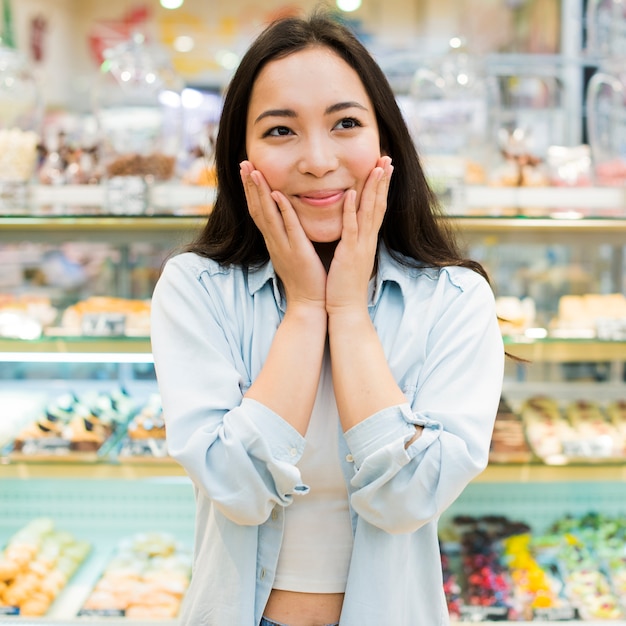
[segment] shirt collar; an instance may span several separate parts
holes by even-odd
[[[381,242],[379,246],[377,262],[377,273],[375,279],[375,286],[373,298],[369,305],[375,305],[382,292],[383,283],[389,281],[397,283],[404,294],[407,287],[418,272],[418,268],[409,267],[398,262],[391,254],[386,246]],[[248,288],[251,295],[253,295],[271,280],[276,301],[283,306],[283,298],[281,288],[271,260],[261,266],[249,269],[248,274]]]
[[[248,289],[251,296],[255,295],[268,281],[272,282],[274,297],[280,308],[284,312],[285,308],[285,304],[280,283],[270,259],[267,263],[259,267],[248,268]]]

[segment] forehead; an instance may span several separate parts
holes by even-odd
[[[358,74],[346,61],[333,50],[324,46],[313,46],[270,61],[261,69],[254,82],[251,99],[251,106],[263,106],[280,99],[306,100],[314,96],[316,100],[352,100],[357,98],[365,105],[370,105],[366,89]]]

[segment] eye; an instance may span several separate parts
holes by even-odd
[[[340,120],[337,124],[335,128],[344,129],[350,129],[360,127],[361,123],[355,118],[347,117]]]
[[[287,136],[293,132],[287,127],[283,126],[277,126],[272,128],[271,128],[265,132],[263,136]]]

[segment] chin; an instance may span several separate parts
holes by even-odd
[[[326,228],[322,229],[318,228],[304,229],[307,236],[312,243],[333,243],[339,241],[341,238],[342,228],[340,227]]]
[[[338,243],[341,237],[336,235],[331,236],[313,236],[309,237],[310,241],[315,244],[334,244]]]

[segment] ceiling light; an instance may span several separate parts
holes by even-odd
[[[160,0],[160,3],[163,8],[168,9],[176,9],[181,7],[184,1],[185,0]]]
[[[360,8],[361,4],[361,0],[336,0],[336,4],[338,8],[342,11],[347,12],[351,12],[355,11]]]

